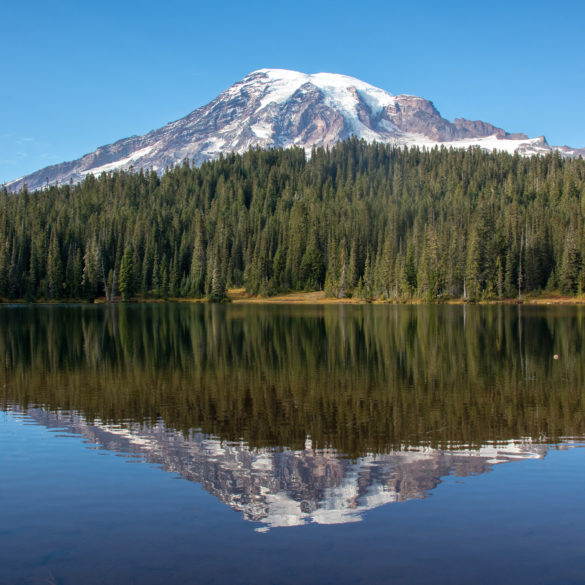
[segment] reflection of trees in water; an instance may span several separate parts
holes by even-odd
[[[244,439],[253,446],[279,445],[300,448],[309,434],[317,447],[332,446],[352,455],[413,445],[482,444],[486,441],[576,435],[584,433],[584,311],[579,308],[444,306],[368,306],[292,307],[165,305],[2,308],[0,338],[1,384],[7,383],[4,399],[22,404],[44,404],[51,408],[74,409],[101,420],[164,421],[168,426],[185,431],[195,428],[227,439]]]

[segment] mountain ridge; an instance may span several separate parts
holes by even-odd
[[[308,74],[282,69],[259,69],[233,84],[210,102],[177,120],[143,135],[134,135],[100,147],[78,159],[49,166],[4,185],[13,192],[26,186],[33,191],[48,185],[70,182],[77,183],[89,174],[97,175],[115,170],[146,169],[161,172],[187,159],[197,165],[230,152],[240,153],[252,148],[302,147],[309,153],[313,147],[332,147],[336,142],[355,136],[370,142],[390,143],[400,147],[418,146],[424,148],[439,146],[462,148],[478,146],[487,150],[498,149],[525,155],[544,154],[556,149],[566,156],[584,155],[585,151],[566,147],[550,147],[543,136],[530,138],[521,133],[510,133],[489,123],[458,118],[451,122],[443,118],[432,102],[424,98],[406,94],[395,95],[353,77],[331,73]]]

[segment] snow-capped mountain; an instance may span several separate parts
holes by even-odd
[[[133,136],[99,148],[77,160],[48,167],[6,184],[12,190],[18,190],[26,184],[31,191],[49,184],[81,181],[88,174],[98,174],[120,169],[150,169],[160,172],[187,159],[198,165],[228,152],[243,152],[252,147],[265,148],[299,146],[309,151],[314,147],[328,147],[350,136],[402,146],[417,146],[431,148],[438,145],[466,148],[475,145],[490,150],[495,149],[528,154],[546,153],[551,150],[544,137],[530,138],[523,134],[511,134],[486,122],[458,118],[451,122],[444,119],[429,100],[409,95],[394,95],[352,77],[327,73],[308,74],[280,69],[261,69],[250,74],[230,87],[211,102],[180,119],[143,136]],[[568,156],[585,155],[585,149],[578,150],[560,146],[559,151]]]

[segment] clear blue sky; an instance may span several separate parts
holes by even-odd
[[[248,0],[215,2],[126,0],[92,2],[45,0],[19,3],[7,0],[0,13],[0,184],[53,163],[74,159],[103,145],[133,134],[141,134],[179,118],[207,102],[249,72],[262,67],[289,68],[309,73],[324,71],[352,75],[396,94],[409,93],[431,99],[445,118],[464,117],[487,121],[513,132],[523,131],[532,136],[544,134],[551,144],[585,147],[585,0],[545,1],[536,0],[448,1],[313,1],[271,2]]]

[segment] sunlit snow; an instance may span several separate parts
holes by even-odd
[[[324,91],[331,103],[354,116],[357,101],[350,88],[354,88],[360,92],[367,94],[367,103],[373,110],[378,110],[395,102],[395,97],[390,93],[352,77],[339,74],[324,73],[308,74],[281,69],[261,69],[247,76],[251,77],[258,73],[265,74],[264,82],[267,87],[267,91],[261,100],[261,108],[271,103],[284,103],[304,84],[309,83]],[[256,79],[252,83],[259,83]]]
[[[131,164],[148,155],[154,150],[157,145],[155,144],[141,149],[134,152],[129,156],[98,167],[94,167],[81,171],[82,176],[83,175],[91,174],[98,175],[102,173],[126,168],[130,166]]]

